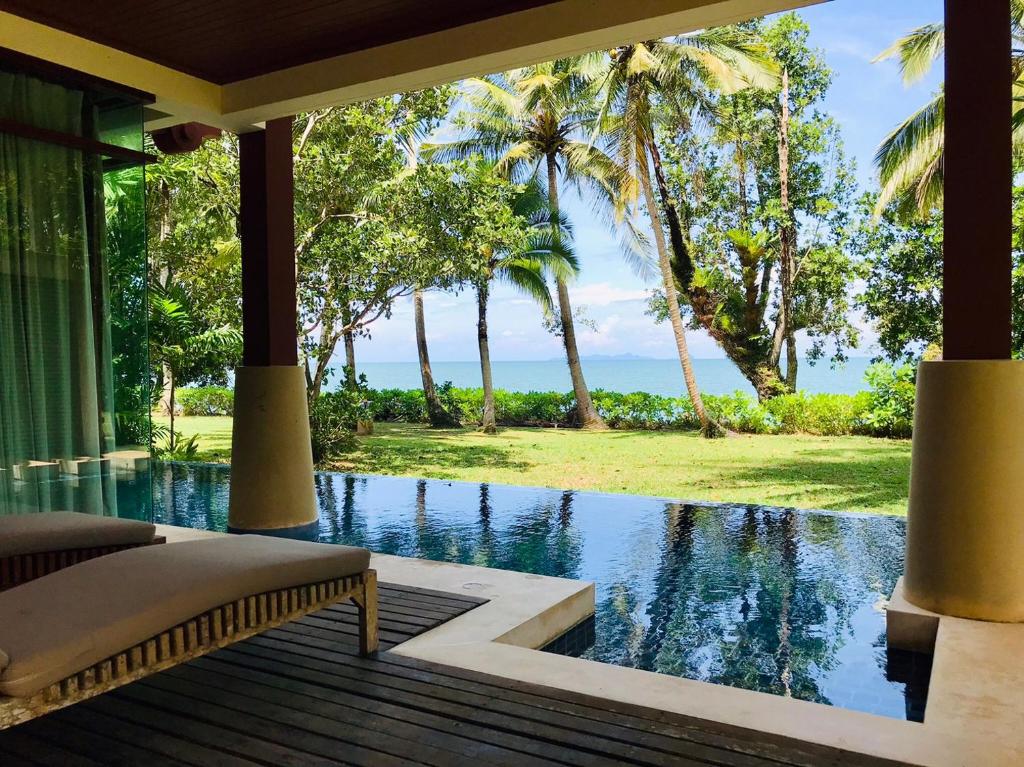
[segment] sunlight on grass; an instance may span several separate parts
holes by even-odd
[[[187,439],[194,435],[199,435],[198,443],[200,450],[197,460],[212,462],[226,462],[230,460],[231,450],[232,420],[231,416],[188,417],[180,416],[175,419],[175,430]],[[169,427],[169,419],[164,416],[153,416],[154,423]]]
[[[584,432],[562,429],[511,428],[489,437],[473,429],[436,430],[410,424],[377,424],[374,436],[360,438],[358,450],[332,465],[335,470],[471,481],[674,497],[689,500],[763,503],[770,505],[905,514],[910,460],[910,442],[858,437],[744,436],[708,441],[691,432]],[[186,436],[200,434],[201,460],[229,460],[232,419],[225,417],[183,417],[176,420],[176,428]]]

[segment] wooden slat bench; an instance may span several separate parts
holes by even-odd
[[[166,543],[164,536],[155,536],[155,526],[147,522],[73,512],[44,512],[0,516],[0,592],[76,564],[98,557],[135,547]]]
[[[369,557],[365,550],[252,536],[234,536],[124,551],[87,562],[0,594],[0,614],[18,614],[18,625],[0,623],[0,729],[10,727],[204,655],[343,600],[351,600],[357,609],[360,653],[372,655],[378,645],[376,572],[366,567]],[[142,583],[118,604],[117,581]],[[182,570],[174,582],[165,583],[163,577],[177,560]],[[64,636],[52,637],[54,625]],[[357,572],[343,572],[357,562]],[[267,587],[277,579],[281,587]],[[225,598],[233,590],[237,596]]]

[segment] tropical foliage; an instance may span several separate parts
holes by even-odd
[[[464,131],[459,139],[429,147],[432,155],[441,160],[481,157],[494,164],[495,170],[516,183],[541,178],[546,185],[551,235],[561,239],[562,215],[558,197],[562,186],[588,193],[612,222],[626,224],[625,200],[619,195],[624,169],[590,139],[597,113],[593,75],[602,58],[598,55],[558,60],[465,82],[466,108],[455,118]],[[565,275],[555,275],[559,317],[559,326],[578,408],[578,423],[584,428],[604,428],[604,423],[593,406],[580,362],[573,312]]]
[[[821,52],[807,47],[808,28],[795,14],[785,15],[770,23],[753,23],[749,33],[760,39],[782,76],[771,88],[748,88],[732,94],[708,94],[709,106],[717,116],[707,131],[694,131],[690,114],[674,114],[659,130],[665,144],[666,210],[678,210],[672,266],[678,288],[685,299],[693,328],[703,329],[717,342],[763,400],[797,389],[796,333],[802,332],[811,343],[811,360],[828,355],[839,362],[858,336],[849,319],[849,287],[855,268],[848,249],[853,170],[843,154],[838,125],[818,108],[832,81]],[[658,294],[649,309],[659,319],[668,317],[666,296]]]
[[[941,87],[930,101],[907,118],[886,137],[878,148],[875,160],[880,175],[881,189],[873,212],[879,218],[892,205],[901,217],[927,216],[942,205],[945,99]],[[899,63],[904,82],[909,85],[919,81],[927,74],[944,52],[944,24],[932,23],[915,29],[897,40],[877,57],[876,62],[895,58]],[[1013,80],[1012,117],[1014,130],[1013,137],[1015,152],[1018,156],[1024,149],[1024,23],[1024,0],[1010,0],[1013,49],[1011,68]]]
[[[316,453],[326,457],[346,448],[358,414],[383,420],[427,421],[435,427],[474,423],[487,433],[509,424],[552,424],[593,428],[699,428],[707,436],[736,432],[907,435],[911,425],[913,375],[910,368],[874,368],[869,392],[847,398],[800,392],[800,356],[841,364],[860,339],[858,310],[878,334],[881,356],[902,365],[939,351],[941,325],[943,92],[885,137],[878,151],[878,188],[859,191],[837,122],[822,107],[834,81],[823,52],[810,45],[810,29],[797,13],[631,44],[439,87],[298,115],[293,124],[299,356],[305,369]],[[230,413],[220,389],[193,388],[177,399],[177,386],[225,385],[239,357],[240,279],[237,140],[223,135],[190,154],[166,157],[147,174],[153,375],[165,412]],[[671,328],[686,398],[589,391],[576,334],[585,314],[570,299],[570,285],[587,270],[590,254],[578,252],[565,202],[569,194],[591,205],[616,241],[616,252],[652,287],[648,313]],[[536,300],[544,313],[544,326],[561,339],[573,393],[517,394],[494,387],[487,310],[499,283]],[[460,390],[433,380],[427,333],[432,292],[473,292],[482,389]],[[410,300],[422,380],[420,393],[370,391],[359,375],[354,343],[401,302]],[[694,330],[708,335],[749,382],[757,398],[703,394],[689,355],[687,334]],[[934,23],[909,32],[878,57],[898,59],[906,82],[920,80],[943,51],[943,26]],[[1024,189],[1015,191],[1015,302],[1024,300]],[[1024,0],[1012,0],[1014,39],[1024,40]],[[1015,140],[1024,148],[1024,100],[1014,98]],[[1024,313],[1016,313],[1015,353],[1024,354]],[[1017,51],[1012,70],[1019,91],[1024,59]],[[168,449],[177,448],[172,424]]]
[[[150,310],[149,321],[151,345],[150,356],[154,363],[160,366],[166,378],[166,389],[168,393],[167,411],[170,416],[170,431],[168,437],[168,449],[173,452],[177,446],[177,435],[174,430],[174,418],[177,409],[175,399],[176,388],[183,372],[198,359],[217,354],[226,358],[237,357],[240,352],[242,338],[240,332],[230,325],[204,329],[199,326],[193,304],[185,291],[178,285],[164,286],[157,284],[150,291]]]

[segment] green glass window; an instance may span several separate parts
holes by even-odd
[[[145,186],[143,165],[96,151],[95,142],[142,151],[142,104],[42,80],[27,74],[0,71],[0,196],[0,514],[68,510],[147,519],[151,514],[149,462],[150,426],[146,318]],[[83,146],[53,140],[55,135],[84,138],[92,143]],[[3,130],[9,125],[26,126],[32,130]]]

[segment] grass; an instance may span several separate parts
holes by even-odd
[[[217,416],[199,417],[177,416],[175,420],[175,430],[186,439],[198,434],[199,453],[196,460],[211,462],[229,462],[231,453],[232,418],[228,416]],[[155,422],[169,427],[169,417],[153,415]]]
[[[359,448],[330,467],[338,470],[372,474],[385,474],[673,497],[691,500],[761,503],[771,505],[897,514],[906,512],[911,443],[862,437],[748,436],[709,441],[692,432],[584,432],[562,429],[508,428],[491,437],[472,429],[438,430],[410,424],[377,424],[375,435],[359,439]],[[230,453],[230,418],[176,418],[176,426],[185,436],[198,433],[203,460],[227,460]]]

